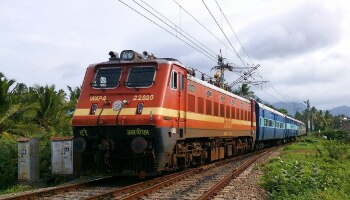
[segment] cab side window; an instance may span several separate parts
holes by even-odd
[[[172,70],[170,83],[171,89],[177,90],[178,86],[178,73],[176,71],[173,71]]]
[[[181,91],[184,90],[184,75],[180,73],[180,89]]]

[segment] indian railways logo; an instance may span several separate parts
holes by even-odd
[[[107,99],[106,96],[90,96],[90,101],[95,101],[106,100]]]
[[[79,132],[80,135],[83,136],[88,136],[87,130],[85,129],[81,129]]]
[[[148,135],[146,136],[150,135],[149,130],[143,130],[138,128],[136,129],[127,130],[127,135],[143,135],[145,136]]]

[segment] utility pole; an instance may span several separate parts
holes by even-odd
[[[227,64],[224,64],[223,61],[224,59],[221,54],[221,49],[220,51],[220,55],[218,55],[218,63],[217,61],[218,66],[213,67],[212,70],[215,69],[217,70],[217,72],[214,77],[215,77],[216,81],[217,81],[218,87],[223,88],[225,88],[225,80],[224,76],[225,70],[232,71],[233,71],[233,67]]]
[[[307,119],[307,132],[310,133],[311,131],[311,125],[310,127],[311,123],[310,125],[311,120],[310,119],[311,115],[310,110],[310,101],[308,100],[303,102],[307,105],[306,113]]]

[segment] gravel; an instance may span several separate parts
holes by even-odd
[[[219,200],[235,199],[244,200],[265,200],[269,199],[269,194],[264,189],[260,187],[258,183],[260,178],[263,174],[263,170],[261,165],[267,162],[272,158],[277,157],[281,154],[279,150],[275,150],[275,151],[270,153],[267,158],[265,157],[261,158],[253,165],[243,172],[243,173],[233,180],[212,199]]]

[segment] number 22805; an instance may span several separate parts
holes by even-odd
[[[134,95],[133,100],[145,100],[145,101],[149,100],[153,100],[154,99],[154,95]]]

